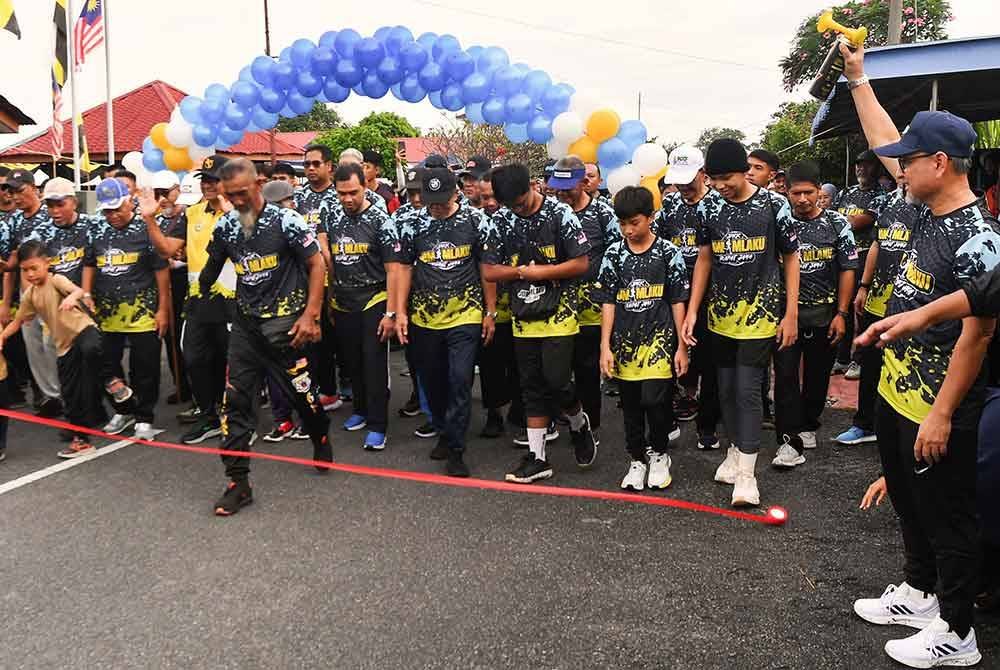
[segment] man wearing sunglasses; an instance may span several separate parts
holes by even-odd
[[[920,630],[915,635],[886,642],[885,651],[893,659],[911,667],[977,664],[981,658],[972,626],[977,577],[976,464],[979,422],[985,395],[986,371],[981,366],[995,327],[995,318],[969,316],[942,322],[906,340],[886,343],[878,391],[882,399],[876,419],[879,451],[888,492],[900,522],[905,554],[903,584],[889,586],[881,597],[856,600],[854,610],[863,620],[878,624],[903,624]],[[913,198],[925,203],[930,213],[917,219],[902,257],[887,310],[889,318],[918,309],[961,288],[1000,265],[1000,236],[996,231],[997,221],[979,206],[967,180],[977,135],[969,122],[946,112],[918,112],[902,137],[876,97],[863,68],[864,48],[853,52],[841,46],[848,82],[867,141],[891,174],[902,173],[901,183]]]
[[[8,244],[1,250],[7,259],[7,268],[17,268],[16,254],[21,242],[25,239],[39,226],[51,221],[50,213],[41,198],[32,173],[26,170],[18,169],[8,174],[3,187],[10,195],[16,210],[8,222]],[[28,356],[29,366],[41,396],[34,400],[40,416],[54,417],[62,414],[62,407],[57,367],[57,350],[49,337],[44,334],[40,320],[36,319],[24,325],[22,332]],[[17,304],[17,288],[20,283],[19,273],[12,271],[4,273],[3,284],[3,298],[0,304],[0,324],[10,323],[12,310]]]

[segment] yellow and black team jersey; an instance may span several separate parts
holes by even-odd
[[[942,216],[923,215],[915,222],[909,244],[900,262],[888,308],[889,315],[913,310],[962,288],[979,275],[994,269],[1000,261],[1000,235],[997,231],[997,220],[974,203]],[[885,348],[878,390],[883,399],[901,415],[918,424],[927,416],[944,380],[953,350],[962,330],[962,321],[954,320],[938,324],[905,340],[888,343]],[[953,426],[975,430],[984,397],[985,367],[951,418]]]
[[[665,239],[657,236],[650,248],[641,253],[634,253],[625,240],[614,243],[606,250],[600,272],[600,296],[603,304],[615,305],[615,317],[611,337],[611,347],[615,361],[614,373],[617,378],[630,381],[653,379],[668,379],[673,377],[673,354],[676,349],[676,336],[671,304],[686,302],[689,298],[689,283],[681,250]]]
[[[342,208],[339,215],[330,220],[328,231],[334,282],[331,288],[331,307],[341,311],[359,312],[385,301],[387,297],[387,276],[384,263],[398,262],[401,249],[398,233],[393,221],[386,212],[370,204],[365,210],[356,216],[350,215]]]
[[[211,240],[216,226],[224,213],[214,209],[205,200],[189,207],[179,216],[173,219],[165,226],[161,224],[161,229],[166,237],[182,240],[185,244],[185,252],[188,269],[188,297],[195,298],[205,297],[210,298],[233,299],[235,295],[234,289],[217,279],[210,289],[208,296],[202,296],[198,277],[208,260],[208,246]],[[219,311],[225,311],[224,307]]]
[[[430,329],[444,329],[483,322],[484,302],[479,268],[484,252],[493,236],[491,221],[479,210],[464,204],[451,217],[441,220],[433,218],[426,209],[414,210],[399,221],[400,248],[399,261],[413,267],[409,299],[409,319],[413,324]]]
[[[840,273],[849,270],[858,271],[858,253],[850,225],[846,218],[833,210],[823,210],[816,218],[809,220],[795,219],[799,247],[800,269],[799,306],[798,327],[812,328],[827,327],[837,310],[837,302]]]
[[[309,184],[296,189],[294,196],[295,209],[301,214],[306,223],[317,233],[328,233],[329,223],[343,211],[333,183],[328,187],[321,191],[315,191]],[[374,191],[366,188],[365,197],[368,202],[387,213],[386,201]]]
[[[296,211],[267,203],[258,216],[255,226],[249,238],[245,236],[238,213],[235,209],[219,220],[208,248],[208,255],[217,261],[232,260],[236,274],[236,300],[241,314],[262,319],[300,314],[306,307],[308,296],[308,273],[306,261],[320,251],[316,234]]]
[[[156,330],[155,315],[159,302],[155,272],[168,266],[153,248],[144,221],[137,215],[124,227],[119,229],[112,227],[102,215],[89,228],[90,233],[84,260],[84,265],[96,268],[93,294],[99,325],[103,331],[131,333],[147,332]]]
[[[877,262],[864,306],[866,312],[879,317],[885,316],[893,285],[903,253],[908,247],[914,224],[919,217],[928,215],[924,205],[916,205],[906,202],[905,196],[900,188],[886,196],[876,226],[876,241],[878,245]]]
[[[695,265],[699,254],[698,233],[700,222],[698,215],[698,203],[689,205],[678,192],[665,194],[662,200],[662,206],[654,218],[652,229],[655,234],[668,240],[681,251],[687,271],[688,281],[692,280]]]
[[[586,208],[575,213],[591,246],[588,256],[589,265],[587,273],[577,281],[578,293],[578,321],[580,326],[601,326],[601,307],[597,282],[605,250],[612,244],[622,239],[620,226],[612,206],[605,201],[592,198]]]
[[[787,199],[777,193],[758,188],[752,197],[741,203],[731,203],[712,190],[697,204],[700,222],[698,244],[711,246],[713,263],[707,299],[708,329],[714,333],[736,339],[762,339],[772,337],[776,334],[784,299],[778,256],[798,251],[795,225]]]
[[[550,263],[557,264],[589,254],[591,245],[577,217],[568,206],[552,198],[544,198],[540,211],[526,218],[517,215],[504,206],[494,214],[493,221],[496,239],[484,258],[486,264],[518,266],[520,257],[533,256],[546,259]],[[555,290],[559,292],[558,305],[553,316],[540,320],[525,320],[512,316],[514,337],[542,337],[576,335],[579,331],[577,290],[572,279],[541,284],[518,281],[508,283],[508,290],[529,298],[540,291]]]
[[[864,190],[857,184],[842,191],[834,207],[844,217],[856,216],[867,213],[877,222],[884,201],[885,192],[877,184],[870,189]],[[854,230],[855,239],[862,256],[869,249],[874,237],[875,225],[861,230]]]
[[[50,268],[52,272],[66,277],[76,285],[81,286],[85,252],[90,236],[90,230],[101,218],[86,214],[78,214],[76,222],[67,226],[60,226],[50,219],[38,224],[23,240],[35,240],[43,244],[50,259]]]

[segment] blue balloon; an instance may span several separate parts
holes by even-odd
[[[546,144],[552,137],[552,119],[544,114],[537,114],[532,117],[527,126],[527,137],[533,142],[539,144]]]
[[[408,74],[401,83],[400,90],[404,100],[408,102],[415,103],[423,99],[426,95],[426,90],[421,86],[419,78],[417,74]]]
[[[386,48],[389,53],[395,55],[401,50],[403,46],[414,41],[413,35],[410,30],[403,26],[395,26],[390,31],[385,43]]]
[[[227,102],[217,98],[213,99],[207,99],[202,102],[200,109],[202,123],[208,125],[212,125],[221,121],[225,113]]]
[[[279,62],[292,63],[291,54],[292,50],[290,46],[284,48],[280,53],[279,58]]]
[[[264,86],[270,86],[273,82],[273,72],[275,64],[274,60],[268,56],[257,56],[253,61],[251,65],[251,71],[256,82]]]
[[[370,98],[377,99],[384,97],[388,91],[388,85],[381,80],[375,72],[369,72],[365,77],[362,83],[362,86],[366,96]]]
[[[384,45],[392,28],[389,26],[382,26],[376,30],[373,36],[375,39]]]
[[[246,81],[237,81],[232,88],[232,99],[243,108],[250,109],[256,106],[259,100],[259,89],[253,84]]]
[[[502,48],[494,46],[491,46],[484,49],[477,59],[477,70],[486,73],[492,72],[509,65],[509,58],[506,52]]]
[[[205,91],[205,99],[220,99],[228,101],[230,96],[230,92],[228,88],[222,84],[219,83],[215,83],[208,86]]]
[[[279,117],[277,113],[269,112],[261,108],[257,108],[253,112],[251,125],[254,125],[261,129],[271,129],[278,123]]]
[[[331,78],[326,81],[323,92],[328,102],[335,103],[342,102],[348,98],[350,94],[350,88],[341,85],[333,78]]]
[[[431,57],[436,61],[440,62],[450,53],[461,49],[458,39],[449,34],[444,34],[437,38],[433,46]]]
[[[319,46],[312,53],[310,61],[310,68],[313,74],[319,77],[325,77],[333,74],[338,58],[335,50],[330,47],[324,46]]]
[[[396,83],[390,87],[390,91],[395,98],[401,101],[405,101],[404,100],[401,90],[401,83]]]
[[[293,64],[299,69],[308,68],[313,51],[316,49],[316,45],[310,40],[302,38],[295,41],[291,47],[291,59]]]
[[[613,137],[599,144],[597,154],[598,162],[603,170],[608,171],[613,170],[624,165],[629,161],[630,153],[628,147],[624,141],[618,137]]]
[[[568,85],[560,83],[556,85],[548,87],[542,95],[540,101],[542,109],[550,116],[554,117],[568,110],[572,93]]]
[[[238,79],[243,82],[254,83],[253,75],[250,66],[244,66],[240,71]]]
[[[424,90],[429,91],[439,90],[444,86],[445,80],[445,74],[442,67],[437,62],[428,62],[420,71],[418,76],[420,85]]]
[[[197,124],[201,119],[200,109],[202,102],[200,98],[193,96],[186,96],[179,104],[182,117],[192,125]]]
[[[202,125],[196,125],[193,130],[193,136],[195,144],[202,147],[210,147],[215,144],[217,136],[217,131],[215,127]]]
[[[493,125],[500,125],[504,123],[506,116],[505,99],[497,97],[492,97],[483,103],[482,110],[482,114],[486,122]]]
[[[219,130],[217,141],[223,143],[227,146],[231,146],[239,143],[242,139],[244,135],[244,130],[239,130],[228,127],[224,127]]]
[[[357,42],[354,47],[354,59],[357,63],[366,68],[374,68],[385,56],[385,49],[381,42],[372,37],[364,38]]]
[[[251,115],[249,111],[236,103],[232,102],[227,106],[224,117],[224,125],[234,130],[244,130],[250,121]]]
[[[332,30],[324,33],[320,38],[318,42],[319,46],[335,49],[335,44],[338,31]]]
[[[636,148],[647,141],[647,132],[646,128],[642,122],[637,120],[628,120],[621,123],[617,137],[624,142],[627,148],[627,153],[629,158]]]
[[[531,99],[526,93],[518,93],[506,100],[505,113],[505,117],[506,121],[512,124],[524,124],[531,119],[533,111],[533,104]]]
[[[360,96],[365,96],[364,90],[362,86],[362,82],[360,82],[351,88],[354,93]]]
[[[505,96],[511,96],[519,92],[523,81],[525,77],[525,73],[513,66],[503,66],[495,71],[493,82],[494,87],[499,94]]]
[[[274,90],[275,89],[263,88],[260,93],[259,106],[265,111],[269,113],[279,113],[285,104],[285,92]]]
[[[465,111],[467,119],[474,124],[483,124],[486,122],[483,116],[483,103],[476,102],[467,104]]]
[[[484,51],[484,47],[478,45],[474,45],[466,48],[466,53],[471,57],[472,57],[478,68],[478,60]]]
[[[464,107],[464,102],[462,96],[462,88],[460,84],[454,83],[450,83],[442,90],[441,99],[446,110],[453,111],[458,111]]]
[[[424,67],[429,58],[428,52],[419,42],[412,42],[405,45],[400,49],[399,56],[400,63],[406,72],[417,72]]]
[[[361,36],[357,31],[348,28],[338,32],[335,38],[335,46],[336,50],[341,57],[345,59],[353,59],[355,44],[361,40]]]
[[[280,116],[284,118],[294,118],[300,115],[292,109],[287,103],[285,105],[279,113]]]
[[[278,62],[275,66],[273,72],[273,88],[285,91],[287,91],[293,87],[295,83],[296,74],[296,70],[292,64],[287,62]]]
[[[165,169],[163,151],[155,147],[150,151],[144,152],[142,160],[144,167],[151,172],[158,172]]]
[[[455,51],[446,55],[444,62],[445,73],[453,80],[461,82],[467,77],[475,71],[475,63],[472,57],[464,51]]]
[[[504,133],[510,141],[516,144],[523,143],[528,141],[528,133],[526,124],[516,123],[509,123],[504,125]]]
[[[438,38],[438,34],[431,32],[425,32],[419,36],[416,40],[429,54],[433,48]]]
[[[479,72],[475,72],[466,77],[462,84],[462,97],[466,105],[473,103],[480,103],[485,101],[489,95],[490,89],[490,83],[489,78],[484,74]]]
[[[442,100],[442,91],[430,91],[427,96],[428,100],[434,108],[441,110],[445,110],[444,104]]]
[[[526,75],[522,84],[522,91],[528,95],[534,101],[538,101],[546,90],[553,84],[548,74],[540,70],[533,70]]]
[[[378,65],[376,69],[376,73],[379,79],[388,86],[394,85],[402,80],[404,73],[397,58],[390,56],[386,56]]]
[[[305,97],[315,97],[319,95],[323,88],[324,80],[317,77],[307,70],[303,70],[298,73],[295,89]]]
[[[293,91],[289,93],[286,104],[298,115],[306,114],[312,109],[314,101],[313,97],[308,97],[303,95],[296,91]]]
[[[150,137],[146,137],[143,142],[142,146],[142,150],[143,154],[149,154],[152,150],[157,148]]]
[[[337,62],[334,73],[334,79],[341,85],[347,88],[351,88],[359,84],[364,75],[364,71],[349,58],[342,58]]]

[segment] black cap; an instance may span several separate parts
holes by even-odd
[[[27,170],[21,169],[17,169],[10,172],[5,179],[6,185],[13,189],[19,189],[24,186],[34,186],[36,185],[33,173]]]
[[[917,113],[911,123],[898,142],[875,149],[875,153],[885,157],[896,158],[920,151],[930,154],[941,152],[953,158],[968,158],[972,156],[977,135],[972,125],[965,119],[947,112],[929,111],[922,111]]]
[[[383,160],[381,154],[374,150],[364,150],[362,156],[363,154],[363,162],[370,163],[377,166],[381,167],[383,164]]]
[[[412,168],[406,171],[404,188],[408,190],[418,190],[422,188],[422,182],[421,177],[423,170],[422,168]]]
[[[201,178],[207,178],[219,180],[218,171],[230,160],[224,156],[218,155],[213,155],[203,160],[201,169],[195,174]]]
[[[468,174],[476,179],[480,179],[492,169],[492,164],[488,159],[481,155],[474,155],[468,159],[462,174]]]
[[[747,172],[749,168],[746,149],[738,140],[731,138],[720,138],[712,142],[707,149],[704,168],[706,173],[711,176],[742,172]]]
[[[448,167],[448,164],[444,156],[434,153],[426,156],[424,160],[423,165],[425,168]]]
[[[432,167],[423,169],[421,177],[421,198],[423,202],[431,204],[448,202],[456,193],[457,183],[455,175],[446,167]]]
[[[854,162],[856,164],[864,162],[872,162],[877,163],[879,159],[873,151],[869,150],[865,150],[857,156]]]

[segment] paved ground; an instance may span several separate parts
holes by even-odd
[[[827,438],[844,427],[849,415],[830,409],[819,449],[794,473],[759,468],[763,503],[787,506],[791,521],[781,529],[667,508],[459,489],[333,473],[325,478],[299,467],[267,462],[255,466],[255,504],[229,520],[211,516],[211,505],[224,483],[217,459],[133,445],[0,495],[0,669],[61,668],[612,668],[895,668],[882,652],[883,641],[908,630],[871,627],[854,617],[849,606],[857,595],[879,595],[886,584],[899,579],[900,545],[891,507],[860,513],[856,502],[878,469],[873,448],[833,448]],[[606,403],[600,457],[591,472],[577,472],[566,437],[550,450],[558,473],[553,485],[614,489],[625,470],[619,415],[612,402]],[[438,473],[439,465],[426,459],[429,443],[407,436],[417,420],[395,420],[387,452],[372,455],[359,449],[361,437],[335,432],[335,457],[343,461]],[[689,424],[673,453],[675,482],[666,496],[726,506],[728,490],[709,481],[721,453],[699,453]],[[0,465],[0,485],[54,464],[57,442],[50,430],[12,426],[8,461]],[[489,441],[472,439],[468,460],[476,476],[496,480],[520,454],[505,440]],[[985,668],[1000,668],[1000,621],[978,623]],[[263,448],[290,455],[309,455],[308,443],[288,441]],[[168,429],[162,438],[176,440],[175,408],[164,407],[159,423]],[[393,416],[410,381],[394,375]]]

